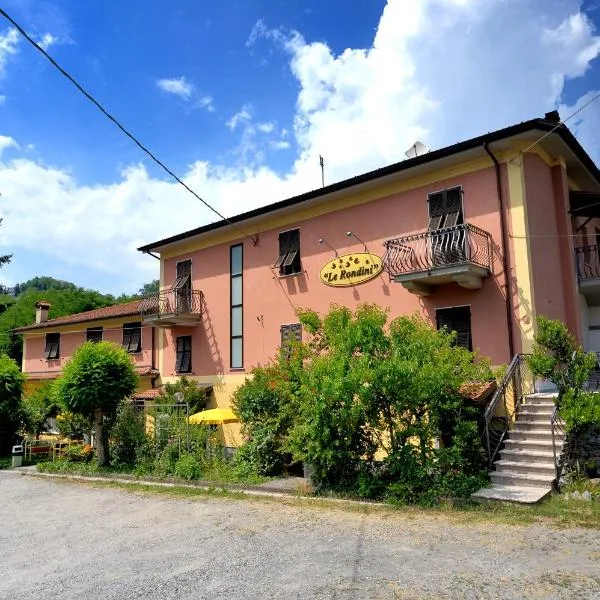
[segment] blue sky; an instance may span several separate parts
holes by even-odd
[[[198,2],[193,0],[106,2],[95,0],[2,0],[1,6],[47,47],[48,51],[153,151],[218,209],[229,215],[319,186],[318,154],[326,156],[328,183],[403,159],[404,150],[418,138],[434,149],[559,108],[563,117],[600,89],[600,3],[596,0],[356,0],[352,3],[285,0]],[[0,18],[0,217],[0,250],[14,253],[13,263],[0,271],[0,280],[10,284],[37,275],[50,275],[113,293],[130,292],[157,275],[157,262],[134,251],[138,245],[215,220],[201,204],[169,181],[154,165]],[[596,161],[600,161],[600,100],[569,124]]]

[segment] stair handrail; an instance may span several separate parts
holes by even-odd
[[[557,445],[556,434],[558,433],[565,434],[565,427],[563,422],[559,415],[559,401],[554,406],[551,418],[552,445],[555,474],[554,489],[558,491],[560,484],[560,480],[564,464],[564,459],[566,440],[561,447],[560,451],[557,456]]]
[[[524,354],[515,354],[500,384],[495,392],[484,413],[484,426],[485,442],[489,465],[492,466],[493,462],[503,443],[514,417],[521,405],[526,394],[535,390],[527,391],[522,371],[527,366]],[[507,394],[511,382],[513,387],[513,402],[507,402]],[[496,416],[497,409],[503,405],[503,416]]]

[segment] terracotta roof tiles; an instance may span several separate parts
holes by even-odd
[[[139,315],[139,311],[140,300],[136,300],[129,302],[110,306],[48,320],[42,323],[17,328],[13,329],[16,333],[47,328],[55,326],[94,321],[125,316],[135,315]]]

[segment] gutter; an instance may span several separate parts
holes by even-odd
[[[502,259],[505,278],[505,298],[506,318],[508,329],[509,361],[515,355],[513,325],[513,313],[511,300],[512,296],[512,283],[510,275],[509,256],[509,240],[503,196],[502,180],[501,178],[500,165],[496,157],[489,148],[489,144],[486,140],[483,144],[483,148],[493,162],[495,168],[497,192],[500,215],[501,232],[503,248]]]

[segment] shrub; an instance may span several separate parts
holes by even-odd
[[[165,446],[161,453],[157,455],[154,461],[154,474],[160,477],[164,477],[173,475],[175,471],[175,466],[179,458],[180,454],[178,446],[174,444]]]
[[[110,431],[110,453],[115,465],[121,467],[134,467],[138,456],[138,449],[148,443],[145,427],[145,416],[143,411],[138,409],[132,405],[130,401],[123,401],[118,408],[116,419]]]
[[[199,479],[202,474],[201,464],[195,456],[191,454],[182,454],[175,464],[174,469],[175,476],[188,480]]]
[[[56,419],[58,432],[64,437],[73,440],[83,440],[85,435],[89,435],[91,431],[91,420],[82,415],[77,414],[67,410],[62,410]]]
[[[30,393],[24,396],[23,401],[23,407],[25,415],[25,431],[33,435],[37,438],[46,431],[47,420],[52,417],[56,417],[61,412],[61,406],[53,399],[51,391],[52,388],[51,383],[45,383]]]
[[[9,452],[14,436],[25,420],[25,416],[21,398],[25,380],[24,376],[16,362],[4,354],[0,354],[0,455]]]
[[[575,397],[579,395],[590,374],[596,363],[596,357],[594,353],[585,353],[579,345],[564,323],[541,316],[537,320],[537,330],[532,353],[527,359],[527,363],[534,374],[544,378],[555,384],[558,390],[560,399],[569,390]]]

